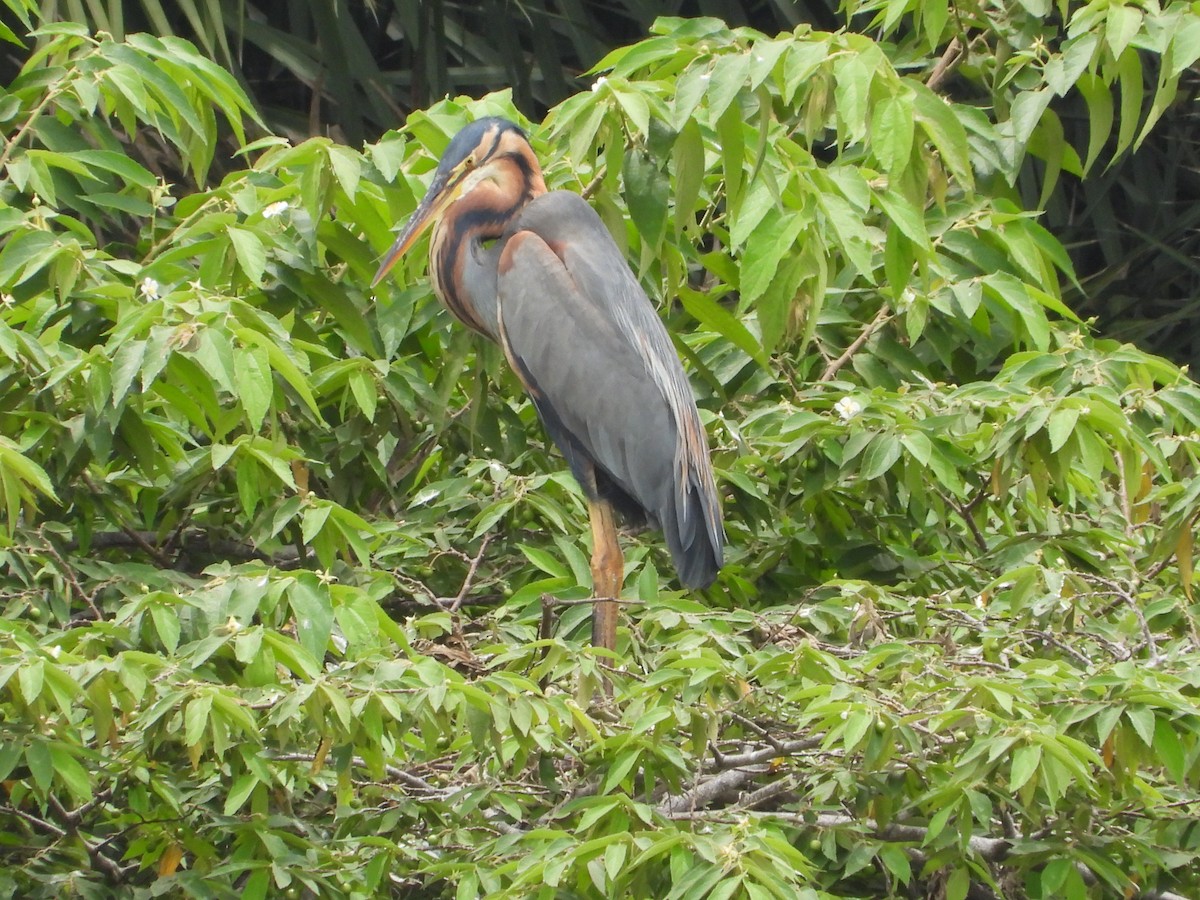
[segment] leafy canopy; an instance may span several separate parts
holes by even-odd
[[[777,897],[899,894],[916,882],[958,899],[977,889],[1038,898],[1196,891],[1200,655],[1192,591],[1200,390],[1180,369],[1133,347],[1092,339],[1061,298],[1074,273],[1063,247],[1012,192],[1025,153],[1051,158],[1049,94],[1084,93],[1097,131],[1077,168],[1084,177],[1165,114],[1197,20],[1190,8],[1063,6],[1066,40],[994,63],[996,110],[942,99],[928,52],[952,39],[948,7],[886,3],[876,13],[890,45],[853,32],[765,35],[707,20],[660,19],[652,36],[601,61],[594,87],[556,107],[533,135],[551,186],[587,193],[672,325],[710,430],[732,546],[721,580],[701,598],[673,591],[655,538],[631,539],[619,659],[587,649],[585,506],[497,352],[456,329],[430,295],[419,258],[374,297],[366,287],[395,222],[410,212],[450,135],[481,114],[518,115],[507,94],[441,102],[361,151],[322,139],[258,138],[238,150],[245,167],[209,183],[222,128],[239,140],[255,113],[235,82],[182,41],[137,34],[121,41],[64,24],[40,30],[23,73],[5,89],[0,268],[0,673],[1,885],[24,896],[176,891],[205,896],[348,895]],[[1163,73],[1149,98],[1134,90],[1127,53]],[[1105,141],[1104,92],[1120,99],[1117,143]],[[1033,6],[992,24],[1020,35],[1037,16]]]

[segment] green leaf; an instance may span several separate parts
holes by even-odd
[[[234,248],[239,265],[253,285],[261,284],[266,265],[266,249],[258,235],[246,229],[235,227],[229,227],[226,231]]]
[[[750,54],[744,53],[723,55],[717,60],[712,70],[706,92],[707,104],[710,117],[715,120],[722,116],[746,86],[750,73],[752,60]]]
[[[646,152],[635,149],[626,154],[624,172],[626,201],[634,224],[640,233],[647,248],[656,254],[661,246],[665,232],[669,186],[665,173],[661,172],[653,158]]]
[[[226,795],[223,811],[225,816],[233,816],[238,812],[260,782],[258,777],[255,773],[249,772],[241,775],[236,779]]]
[[[1080,412],[1077,407],[1060,407],[1052,413],[1049,420],[1048,431],[1050,442],[1050,451],[1055,454],[1064,446],[1074,431]]]
[[[806,225],[806,218],[797,212],[775,208],[767,211],[748,244],[739,265],[743,304],[751,304],[765,293],[775,275],[783,256],[793,250],[796,240]]]
[[[867,104],[873,73],[864,58],[856,53],[839,57],[834,62],[836,107],[839,124],[839,138],[845,145],[856,143],[865,135],[868,124],[868,109]]]
[[[288,590],[288,600],[294,615],[298,643],[314,659],[319,660],[324,657],[332,631],[334,616],[328,587],[314,575],[306,573],[295,577]]]
[[[878,854],[880,860],[890,873],[902,884],[908,884],[912,878],[911,866],[905,848],[892,844],[881,847]]]
[[[244,409],[252,431],[256,432],[261,430],[263,422],[272,402],[274,385],[268,354],[262,347],[240,348],[234,349],[234,379],[237,390],[237,395]]]
[[[331,167],[337,180],[350,201],[355,198],[361,174],[362,159],[360,155],[349,148],[335,144],[330,144],[326,150]]]
[[[1008,789],[1012,792],[1016,792],[1027,783],[1037,770],[1042,758],[1042,746],[1038,744],[1027,744],[1017,748],[1012,757]]]
[[[332,504],[318,501],[316,505],[311,506],[305,509],[302,519],[302,541],[306,544],[311,544],[317,534],[323,530],[329,518],[333,508]]]
[[[1096,74],[1084,73],[1076,84],[1088,107],[1089,140],[1086,157],[1083,167],[1084,174],[1089,172],[1111,135],[1114,116],[1114,106],[1110,88]]]
[[[862,462],[859,468],[859,477],[865,480],[871,480],[880,477],[890,470],[901,455],[901,442],[894,435],[886,434],[879,434],[874,437],[862,457]]]
[[[208,691],[204,691],[190,701],[186,707],[184,717],[184,741],[186,745],[191,746],[199,745],[207,729],[213,700],[212,693]]]
[[[906,199],[895,192],[889,191],[875,194],[876,199],[889,218],[923,255],[929,248],[930,240],[921,211]]]
[[[44,682],[45,660],[37,658],[21,667],[18,674],[18,681],[22,697],[27,705],[32,705],[37,702],[41,694]]]
[[[307,379],[299,367],[277,343],[268,336],[252,329],[238,328],[234,332],[243,345],[260,347],[266,350],[271,368],[280,374],[304,401],[314,416],[320,419],[320,412]]]
[[[914,109],[917,122],[940,153],[943,162],[949,170],[967,188],[973,184],[973,172],[970,159],[966,132],[952,108],[939,96],[918,85],[914,92]]]
[[[674,174],[674,225],[677,239],[684,229],[694,225],[696,208],[705,173],[703,140],[698,124],[690,118],[679,132],[672,149],[672,167]]]
[[[762,347],[741,321],[706,293],[685,288],[681,288],[679,297],[686,311],[706,328],[723,336],[766,369],[770,368],[769,360]]]
[[[1108,7],[1105,38],[1114,58],[1120,58],[1142,26],[1143,12],[1135,6],[1128,6],[1121,3],[1114,3]]]
[[[349,385],[356,402],[368,421],[374,422],[378,401],[375,381],[367,372],[360,368],[349,375]]]
[[[1164,718],[1156,718],[1152,747],[1161,763],[1175,782],[1183,785],[1187,769],[1187,754],[1172,722]]]
[[[1120,114],[1117,143],[1110,166],[1131,146],[1139,123],[1144,93],[1142,66],[1137,52],[1128,46],[1118,59],[1117,67],[1120,90]]]
[[[160,640],[169,654],[174,654],[178,647],[181,634],[181,626],[178,611],[156,604],[150,606],[149,612]]]
[[[895,177],[909,164],[915,133],[915,125],[912,100],[901,96],[888,96],[875,106],[872,117],[871,132],[871,145],[872,151],[886,172]]]
[[[60,743],[52,746],[50,752],[56,778],[65,786],[75,802],[81,804],[85,803],[91,799],[93,794],[91,780],[87,771],[72,752]]]
[[[1155,715],[1152,709],[1146,706],[1139,705],[1137,706],[1128,706],[1125,710],[1125,716],[1132,725],[1134,729],[1147,748],[1154,748],[1154,737],[1156,729]]]

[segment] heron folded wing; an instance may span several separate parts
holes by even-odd
[[[593,210],[577,195],[552,193],[530,204],[511,228],[500,260],[498,282],[500,341],[509,360],[526,385],[550,434],[582,482],[592,464],[662,527],[681,581],[688,586],[708,585],[720,566],[724,539],[705,439],[683,370],[664,327]]]

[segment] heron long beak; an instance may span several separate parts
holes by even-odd
[[[460,194],[461,178],[451,181],[444,176],[436,178],[392,246],[383,259],[372,281],[371,287],[377,286],[399,259],[441,215],[445,210]]]

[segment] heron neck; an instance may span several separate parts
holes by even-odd
[[[498,341],[497,270],[507,228],[527,204],[547,190],[535,157],[530,149],[527,156],[510,157],[499,178],[482,182],[453,204],[435,228],[431,249],[431,269],[436,293],[452,314],[470,328]]]

